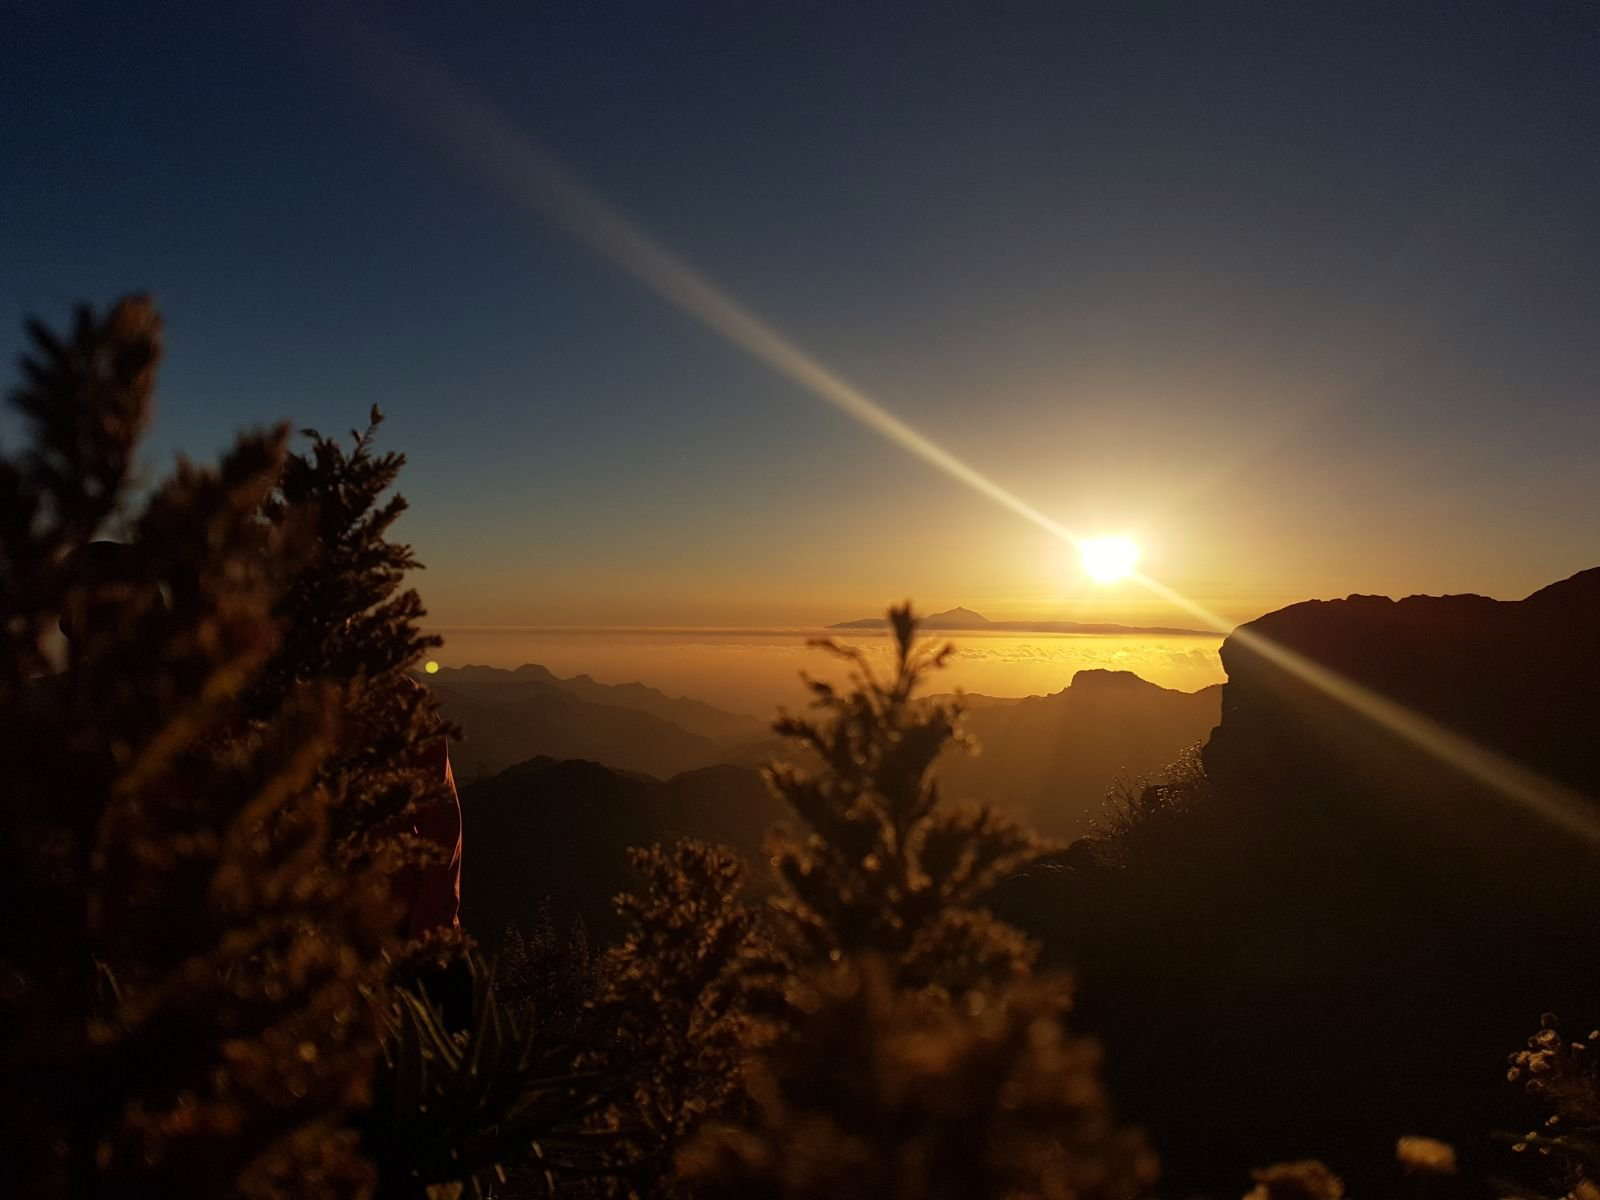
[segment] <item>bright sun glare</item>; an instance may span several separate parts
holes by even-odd
[[[1102,537],[1082,541],[1079,545],[1084,570],[1097,582],[1108,583],[1128,577],[1133,571],[1139,557],[1139,548],[1127,537]]]

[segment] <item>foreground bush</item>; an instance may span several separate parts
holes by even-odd
[[[773,727],[821,766],[812,772],[787,763],[768,768],[769,784],[802,822],[806,833],[776,835],[770,852],[784,893],[775,902],[793,959],[799,965],[836,961],[840,955],[871,953],[884,957],[899,984],[959,989],[1026,974],[1037,950],[1029,940],[979,906],[993,883],[1036,858],[1046,847],[1026,829],[989,807],[958,807],[942,803],[931,766],[948,745],[961,742],[959,704],[926,700],[917,695],[930,672],[941,666],[953,647],[917,645],[915,619],[908,604],[889,611],[895,656],[892,675],[881,680],[860,649],[826,640],[813,643],[851,664],[851,689],[845,693],[824,682],[808,680],[820,719],[784,715]]]
[[[10,1195],[363,1196],[417,1174],[385,1157],[381,1179],[371,1159],[403,1142],[404,1106],[369,1107],[375,1086],[391,1096],[407,1028],[393,1021],[395,980],[448,974],[464,950],[446,902],[419,917],[419,886],[441,861],[438,839],[418,835],[437,811],[454,810],[441,721],[410,671],[435,640],[420,633],[421,602],[403,579],[418,563],[387,535],[405,503],[389,493],[403,458],[371,449],[379,412],[348,450],[312,432],[307,453],[289,453],[287,428],[241,438],[214,471],[185,464],[138,503],[131,466],[150,414],[161,326],[150,302],[134,297],[100,316],[85,307],[66,337],[37,326],[13,402],[27,425],[30,447],[0,462],[0,757],[8,786],[0,813],[0,895],[7,913],[28,914],[0,932],[0,1066],[5,1075],[0,1183]],[[482,1165],[486,1131],[463,1120],[410,1149]],[[527,1082],[521,1068],[494,1084],[498,1096]],[[441,1135],[461,1144],[435,1154]]]
[[[1044,848],[1026,829],[986,809],[944,805],[930,767],[947,745],[960,738],[958,705],[921,700],[917,691],[949,649],[919,646],[909,605],[889,612],[895,655],[892,676],[880,679],[859,650],[824,642],[853,667],[850,691],[812,681],[819,720],[785,717],[775,726],[821,764],[814,772],[779,764],[768,771],[771,785],[810,830],[803,838],[779,834],[772,847],[782,893],[774,902],[776,943],[792,969],[782,1022],[746,1063],[744,1115],[708,1125],[678,1156],[679,1178],[692,1195],[787,1198],[1133,1197],[1154,1181],[1157,1162],[1138,1133],[1114,1125],[1099,1080],[1096,1044],[1065,1033],[1066,984],[1029,979],[1032,944],[977,905],[994,881],[1034,859]]]
[[[595,1008],[595,1030],[604,1039],[595,1056],[628,1083],[626,1093],[611,1109],[611,1125],[625,1134],[634,1162],[628,1173],[642,1193],[657,1191],[670,1180],[672,1157],[678,1146],[707,1119],[727,1116],[739,1102],[739,1068],[746,1053],[763,1039],[760,1017],[778,966],[760,915],[742,901],[743,867],[733,852],[686,838],[674,844],[630,851],[630,860],[643,886],[615,900],[625,924],[624,938],[601,958]]]
[[[36,326],[24,384],[11,397],[30,427],[31,449],[0,464],[0,722],[6,730],[0,864],[6,921],[0,1020],[5,1090],[6,1165],[23,1195],[341,1196],[366,1194],[373,1176],[347,1121],[366,1101],[379,1044],[373,989],[380,987],[393,918],[385,880],[373,870],[331,868],[329,829],[337,799],[317,778],[338,734],[338,688],[302,680],[250,711],[244,693],[281,644],[273,612],[285,577],[312,554],[302,529],[259,518],[284,466],[286,430],[241,438],[215,471],[184,464],[132,514],[130,464],[149,415],[161,324],[147,300],[129,299],[100,317],[85,308],[65,339]],[[120,526],[131,535],[123,550],[83,549],[104,530]],[[51,650],[58,621],[74,634],[60,656]]]
[[[680,1173],[708,1197],[797,1200],[983,1200],[1002,1197],[1131,1199],[1155,1181],[1157,1162],[1139,1133],[1115,1125],[1098,1079],[1099,1053],[1093,1042],[1066,1034],[1060,1022],[1068,1003],[1060,981],[1028,981],[971,991],[956,1003],[929,992],[896,989],[888,964],[870,956],[815,975],[795,999],[805,1016],[794,1037],[752,1064],[749,1085],[757,1113],[747,1124],[710,1126],[680,1157]]]

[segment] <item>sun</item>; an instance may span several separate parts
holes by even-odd
[[[1119,536],[1111,536],[1083,540],[1078,546],[1084,569],[1091,578],[1100,583],[1109,583],[1123,579],[1132,574],[1140,554],[1138,546],[1128,538]]]

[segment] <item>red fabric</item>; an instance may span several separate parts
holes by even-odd
[[[407,871],[404,878],[396,881],[396,892],[408,900],[406,923],[408,936],[415,937],[435,929],[459,927],[460,883],[463,848],[461,811],[445,738],[441,737],[426,750],[426,765],[442,772],[445,798],[420,812],[413,827],[415,834],[446,851],[447,860]]]

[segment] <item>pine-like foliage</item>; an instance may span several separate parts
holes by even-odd
[[[889,611],[895,650],[893,675],[880,680],[862,650],[826,640],[814,643],[851,664],[851,690],[842,693],[823,681],[807,680],[824,720],[783,716],[774,727],[821,762],[814,773],[786,763],[768,768],[769,784],[810,830],[804,838],[777,836],[770,852],[787,894],[778,901],[798,963],[825,962],[870,951],[887,958],[900,985],[938,985],[954,991],[1026,973],[1035,951],[1026,937],[977,906],[980,898],[999,879],[1035,858],[1045,848],[1028,830],[990,808],[943,806],[931,770],[941,751],[961,740],[959,703],[919,699],[916,694],[928,673],[942,665],[953,647],[916,644],[916,620],[907,604]]]
[[[312,442],[305,453],[290,453],[263,514],[277,529],[309,531],[310,555],[288,576],[274,610],[283,638],[252,689],[252,703],[268,710],[306,680],[338,680],[344,697],[339,738],[320,768],[319,780],[338,799],[332,826],[335,851],[345,864],[424,862],[439,852],[412,835],[419,813],[434,805],[454,804],[445,784],[445,739],[449,732],[430,694],[410,674],[424,654],[442,640],[422,633],[417,624],[425,614],[418,592],[403,586],[407,573],[421,568],[409,546],[389,540],[387,532],[408,506],[392,489],[405,461],[403,454],[373,452],[382,413],[373,405],[366,431],[351,431],[350,449],[312,429],[302,432]]]
[[[1123,1200],[1143,1194],[1156,1177],[1156,1161],[1139,1134],[1113,1124],[1098,1080],[1099,1050],[1093,1042],[1068,1036],[1059,1022],[1067,1001],[1060,985],[1031,980],[974,990],[957,1005],[932,992],[896,989],[889,964],[870,956],[818,974],[797,999],[806,1015],[795,1036],[752,1065],[749,1078],[757,1115],[745,1126],[711,1125],[679,1158],[679,1173],[698,1195],[720,1200],[980,1200],[1030,1196],[1053,1200]]]
[[[391,919],[385,880],[367,871],[330,869],[329,824],[335,797],[317,783],[324,757],[337,740],[339,692],[313,681],[282,689],[274,703],[245,706],[242,694],[278,649],[279,584],[306,552],[298,530],[262,522],[260,512],[283,467],[286,431],[242,438],[215,471],[182,464],[136,517],[115,585],[84,583],[68,556],[124,514],[135,443],[146,422],[160,345],[160,322],[148,301],[134,297],[100,317],[84,308],[68,338],[38,327],[13,402],[29,423],[32,449],[0,462],[0,724],[5,730],[0,879],[7,918],[0,958],[7,1171],[17,1175],[12,1195],[355,1197],[368,1191],[372,1176],[346,1121],[365,1100],[379,1043],[373,1004]],[[82,631],[61,656],[52,655],[52,627],[65,615]]]
[[[918,647],[910,606],[890,609],[895,673],[882,681],[856,648],[822,642],[854,668],[849,692],[811,681],[822,721],[783,717],[776,726],[821,763],[815,772],[775,765],[768,780],[811,829],[805,840],[777,837],[772,855],[787,893],[776,902],[780,946],[794,970],[784,996],[786,1020],[743,1067],[747,1104],[736,1119],[708,1122],[678,1155],[679,1184],[696,1196],[784,1200],[997,1200],[1002,1197],[1131,1198],[1145,1192],[1157,1167],[1140,1134],[1114,1125],[1099,1081],[1097,1045],[1065,1034],[1061,1021],[1067,1003],[1065,982],[1029,978],[1033,946],[975,904],[999,878],[1032,860],[1043,848],[1027,831],[987,810],[943,807],[931,771],[940,752],[959,740],[959,706],[916,697],[926,674],[943,663],[951,648]]]
[[[771,1009],[781,967],[773,955],[760,912],[743,903],[743,864],[730,850],[686,838],[670,845],[631,850],[628,858],[643,882],[640,890],[617,897],[615,904],[626,925],[622,940],[602,956],[594,1010],[602,1060],[631,1086],[610,1114],[610,1124],[626,1134],[631,1164],[626,1172],[636,1193],[659,1194],[670,1187],[672,1152],[709,1117],[727,1116],[740,1098],[739,1067],[746,1052],[762,1041],[760,1017]]]

